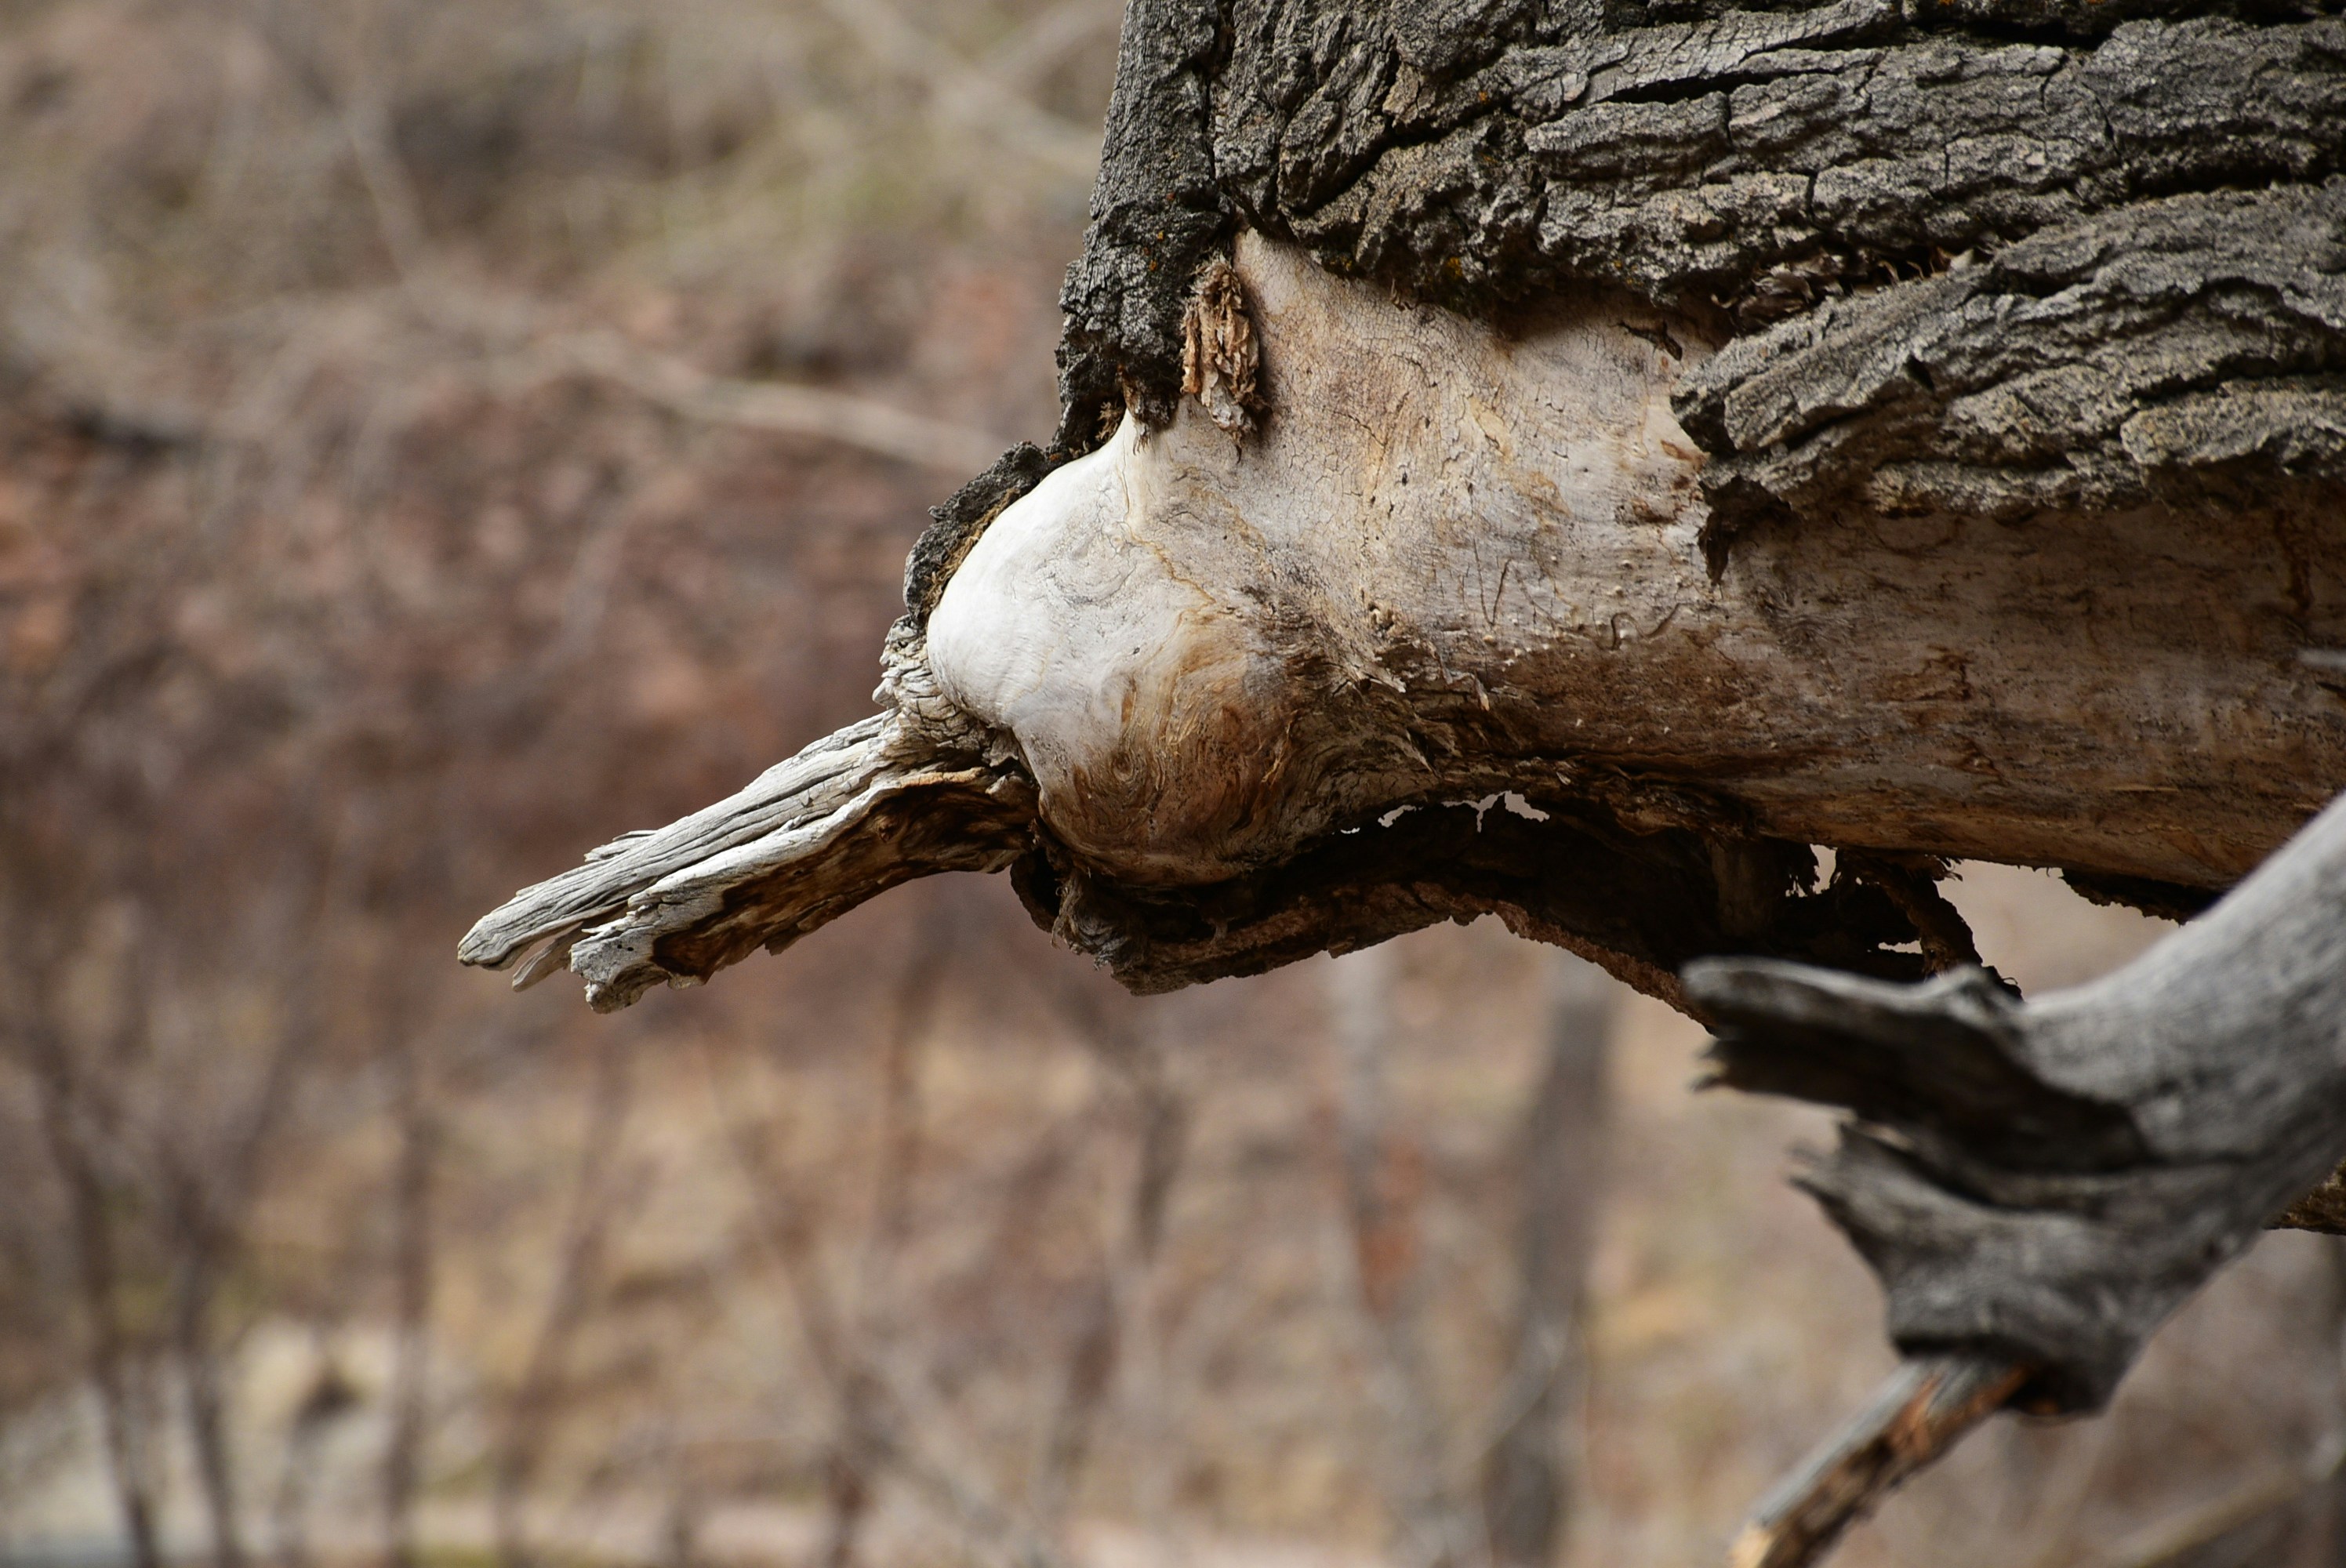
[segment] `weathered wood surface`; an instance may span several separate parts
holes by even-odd
[[[821,816],[827,858],[811,858],[804,825],[770,837],[791,773],[574,873],[549,906],[574,925],[658,885],[660,952],[630,939],[629,962],[688,979],[740,955],[762,909],[777,943],[909,874],[1020,859],[1040,915],[1144,987],[1208,977],[1485,909],[1579,948],[1665,996],[1678,964],[1706,951],[1770,951],[1911,976],[1924,960],[1891,951],[1926,933],[1931,856],[2052,863],[2100,884],[2160,884],[2175,898],[2229,886],[2346,780],[2346,712],[2333,675],[2295,656],[2346,636],[2346,518],[2299,516],[2279,504],[2221,515],[2154,507],[2041,515],[2023,528],[1949,513],[1892,517],[1861,509],[1749,538],[1718,578],[1703,567],[1703,459],[1672,412],[1671,393],[1710,369],[1697,326],[1611,292],[1561,295],[1503,330],[1326,274],[1292,248],[1249,236],[1237,248],[1270,413],[1241,443],[1189,400],[1157,432],[1136,421],[1000,511],[893,647],[890,688],[922,692],[886,721],[888,756],[920,759],[875,818]],[[850,855],[843,849],[928,808],[975,832],[956,791],[982,781],[984,832],[963,851]],[[1606,918],[1504,871],[1602,864],[1590,837],[1615,841],[1612,896],[1651,910]],[[466,951],[494,962],[555,916],[499,913]],[[1810,843],[1852,851],[1839,890],[1810,891]],[[820,778],[862,742],[857,729],[801,759]],[[780,903],[719,891],[772,884],[790,867],[801,891]],[[704,913],[728,934],[704,942],[684,930]],[[640,987],[597,979],[604,999]]]
[[[1914,988],[1752,960],[1707,960],[1686,976],[1690,998],[1715,1016],[1720,1083],[1847,1106],[1857,1114],[1832,1153],[1801,1176],[1885,1281],[1892,1337],[1909,1352],[1990,1352],[2034,1369],[2026,1396],[2065,1410],[2097,1408],[2146,1337],[2204,1279],[2346,1158],[2346,803],[2339,803],[2215,907],[2114,973],[2087,985],[2021,1002],[1976,971],[1953,972]]]
[[[689,984],[764,946],[777,950],[889,886],[941,871],[999,871],[1027,846],[1033,790],[1017,770],[984,760],[982,745],[942,724],[921,725],[917,700],[819,740],[734,795],[662,830],[630,832],[591,852],[582,867],[523,892],[474,926],[458,950],[464,962],[516,968],[515,987],[522,990],[566,967],[584,978],[588,1002],[600,1012],[626,1006],[654,983]]]

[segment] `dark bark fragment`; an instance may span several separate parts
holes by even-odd
[[[1098,178],[1083,252],[1068,271],[1060,303],[1066,317],[1059,355],[1063,419],[1054,447],[1067,454],[1089,451],[1102,440],[1103,423],[1127,404],[1151,425],[1169,421],[1182,379],[1182,314],[1195,274],[1232,232],[1229,213],[1218,190],[1207,127],[1221,25],[1215,0],[1133,0],[1127,9]]]
[[[2156,917],[2179,922],[2192,919],[2210,908],[2219,895],[2207,890],[2143,878],[2096,875],[2065,870],[2061,876],[2070,888],[2094,904],[2133,908]]]
[[[1921,955],[1892,950],[1919,939],[1915,927],[1877,885],[1850,877],[1815,890],[1813,856],[1805,845],[1712,839],[1679,828],[1633,833],[1588,803],[1544,799],[1527,803],[1544,818],[1520,815],[1502,804],[1426,806],[1334,835],[1274,869],[1209,886],[1153,889],[1107,884],[1049,842],[1013,869],[1019,893],[1038,922],[1098,959],[1136,992],[1158,993],[1222,976],[1261,972],[1321,952],[1344,952],[1440,921],[1494,913],[1518,932],[1579,952],[1637,989],[1683,1006],[1675,972],[1696,955],[1732,952],[1772,953],[1888,978],[1916,978],[1925,971]]]
[[[904,582],[905,619],[913,632],[923,626],[955,568],[994,518],[1035,486],[1060,461],[1028,443],[1020,443],[944,503],[930,509],[932,523],[917,540],[907,561]]]

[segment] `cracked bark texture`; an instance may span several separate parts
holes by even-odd
[[[1310,0],[1145,1],[1132,6],[1093,230],[1068,282],[1063,448],[1084,451],[1120,398],[1159,424],[1177,388],[1178,326],[1186,280],[1235,222],[1305,244],[1323,265],[1486,316],[1558,288],[1603,281],[1745,335],[1681,393],[1686,427],[1719,460],[1706,476],[1726,536],[1762,516],[1817,514],[1855,494],[1892,512],[1944,506],[2016,521],[2045,508],[2334,492],[2341,436],[2339,171],[2346,166],[2346,26],[2296,5],[1851,0],[1810,9],[1443,0],[1360,9]]]

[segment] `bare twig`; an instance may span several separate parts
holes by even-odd
[[[135,1568],[161,1568],[150,1420],[138,1396],[134,1350],[122,1319],[112,1208],[106,1176],[88,1145],[77,1086],[64,1044],[42,1024],[33,1027],[31,1068],[41,1094],[40,1118],[48,1150],[66,1189],[71,1217],[76,1280],[88,1337],[87,1358],[99,1400],[105,1444]]]
[[[1800,1568],[1821,1561],[1845,1529],[1870,1511],[1903,1480],[1933,1461],[2004,1403],[2026,1379],[2026,1369],[1967,1356],[1908,1359],[1880,1389],[1872,1403],[1811,1453],[1760,1502],[1729,1553],[1729,1568]]]
[[[1004,443],[972,428],[906,412],[883,402],[816,387],[708,375],[676,358],[642,350],[610,331],[588,331],[556,338],[546,347],[552,358],[573,370],[609,381],[683,418],[833,441],[894,460],[963,474],[984,470],[1000,455]]]
[[[2288,1507],[2339,1474],[2346,1455],[2346,1434],[2333,1434],[2315,1448],[2300,1466],[2260,1473],[2218,1497],[2159,1522],[2126,1539],[2106,1555],[2092,1559],[2092,1568],[2178,1568],[2201,1549],[2281,1508]]]
[[[222,1134],[191,1148],[182,1146],[168,1128],[161,1159],[173,1262],[173,1346],[185,1381],[187,1422],[211,1529],[215,1568],[241,1568],[245,1558],[223,1381],[221,1337],[213,1321],[220,1287],[249,1247],[249,1224],[300,1064],[315,1048],[316,1023],[311,978],[296,969],[288,975],[291,1015],[278,1025],[258,1083]]]
[[[966,62],[909,23],[887,0],[826,0],[831,15],[880,62],[923,85],[938,115],[955,126],[999,137],[1054,171],[1088,178],[1097,164],[1098,133],[1043,109],[987,69]]]

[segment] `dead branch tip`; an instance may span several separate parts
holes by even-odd
[[[1868,1513],[1898,1484],[1933,1461],[2008,1400],[2026,1379],[2026,1369],[1998,1359],[1964,1356],[1909,1359],[1887,1380],[1866,1408],[1815,1450],[1760,1502],[1729,1551],[1729,1568],[1800,1568],[1821,1561],[1849,1525]]]

